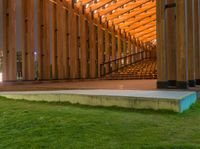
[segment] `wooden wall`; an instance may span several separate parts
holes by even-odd
[[[199,38],[200,10],[200,0],[177,0],[179,1],[171,0],[161,0],[157,2],[157,47],[158,79],[157,84],[158,88],[175,88],[186,89],[189,87],[195,87],[196,85],[200,85],[200,53]]]
[[[100,77],[100,65],[105,62],[112,60],[144,50],[151,50],[151,48],[123,31],[116,28],[114,24],[110,28],[107,23],[102,24],[100,20],[94,19],[93,14],[85,14],[82,7],[74,7],[73,1],[49,0],[21,0],[22,2],[21,6],[22,10],[21,18],[22,38],[21,36],[22,45],[20,50],[22,57],[22,76],[23,80],[33,80],[37,79],[41,80],[60,79],[58,80],[69,79],[94,79]],[[16,38],[18,37],[16,34],[16,4],[17,0],[3,0],[3,51],[4,55],[3,64],[3,77],[4,81],[17,81],[16,52]],[[110,70],[116,68],[114,62],[111,66],[107,66],[105,70],[107,73]],[[130,63],[132,59],[127,59],[124,63]],[[36,42],[39,45],[35,45]]]

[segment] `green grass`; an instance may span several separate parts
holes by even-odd
[[[67,104],[21,101],[17,101],[0,98],[0,148],[4,149],[33,148],[56,148],[61,149],[65,148],[78,149],[124,149],[147,148],[171,148],[175,149],[194,148],[200,148],[200,101],[196,104],[188,111],[182,114],[159,111],[141,110],[131,110],[116,108],[107,108],[91,107]]]

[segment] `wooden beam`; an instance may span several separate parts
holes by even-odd
[[[89,38],[90,46],[90,78],[96,78],[96,69],[97,71],[96,66],[96,25],[94,25],[94,24],[90,19],[90,34]]]
[[[103,48],[104,50],[103,45],[104,45],[103,42],[103,30],[99,24],[98,26],[98,76],[101,77],[101,73],[103,73],[103,68],[101,68],[101,64],[103,63],[103,57],[104,53]]]
[[[158,0],[156,5],[157,9],[157,63],[158,75],[157,84],[157,88],[161,89],[164,88],[168,88],[167,75],[167,69],[166,52],[165,43],[164,45],[165,37],[165,13],[164,15],[165,9],[164,11],[165,4],[165,0]]]
[[[185,8],[186,6],[185,0],[178,0],[177,3],[176,13],[177,15],[177,41],[177,62],[176,60],[177,66],[177,88],[182,89],[187,89],[188,87],[188,80],[187,61],[187,56],[186,39],[186,16],[185,18],[186,14]]]
[[[16,75],[17,71],[16,64],[16,1],[14,0],[3,0],[3,39],[3,81],[15,81],[17,80]]]
[[[196,86],[195,73],[195,53],[193,40],[194,35],[193,28],[193,2],[191,1],[187,1],[187,16],[186,14],[187,18],[187,42],[188,58],[188,73],[189,87],[194,87]]]
[[[34,56],[35,58],[34,51],[34,0],[28,0],[30,1],[24,0],[21,1],[22,7],[22,66],[22,74],[24,80],[34,80],[35,78],[35,69]]]
[[[49,12],[49,1],[43,0],[38,0],[38,25],[39,27],[38,32],[39,30],[38,36],[39,34],[38,39],[39,48],[38,51],[38,75],[39,79],[45,80],[49,80],[50,78],[50,32],[49,27],[50,29]]]

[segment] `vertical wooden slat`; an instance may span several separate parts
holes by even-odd
[[[17,71],[16,66],[16,1],[14,0],[3,0],[3,39],[3,81],[14,81],[17,79],[16,76]]]
[[[189,86],[191,87],[195,87],[196,83],[195,78],[195,53],[193,41],[193,2],[190,0],[188,0],[186,4],[187,4],[187,41],[188,57],[188,72]]]
[[[186,8],[185,0],[178,0],[177,3],[177,10],[176,8],[177,16],[177,62],[177,88],[183,89],[187,89],[188,88],[188,84],[187,65],[187,59],[186,36],[186,32],[185,34],[186,28],[186,17],[185,6]]]
[[[22,54],[23,72],[23,76],[24,80],[34,80],[35,76],[34,57],[34,0],[28,0],[30,1],[24,0],[22,0],[22,37]]]
[[[96,78],[96,27],[90,19],[90,38],[89,36],[90,40],[90,78]]]
[[[59,0],[57,2],[57,7],[56,12],[57,18],[56,22],[57,28],[57,57],[58,73],[58,79],[65,79],[66,77],[67,60],[67,56],[66,39],[66,25],[65,20],[66,22],[65,14],[66,16],[65,10],[63,8],[63,2]]]
[[[194,11],[194,27],[193,25],[194,29],[194,41],[195,57],[195,74],[196,84],[199,85],[200,85],[200,52],[199,37],[199,18],[200,20],[198,5],[199,5],[199,1],[198,0],[194,0],[194,7],[193,5]]]
[[[56,11],[57,9],[55,4],[53,2],[52,5],[52,79],[56,79],[58,78],[58,74],[57,59],[57,27],[56,22],[57,18]]]
[[[50,79],[50,29],[49,12],[49,1],[43,0],[38,0],[38,24],[39,31],[38,36],[39,34],[38,39],[39,48],[38,55],[38,71],[39,79],[46,80]]]
[[[116,43],[115,30],[114,25],[112,28],[112,60],[115,60],[116,58]],[[116,68],[115,62],[113,62],[112,65],[112,70],[115,70]]]
[[[109,62],[110,60],[110,35],[108,30],[106,30],[105,33],[105,48],[106,58],[106,62]],[[106,66],[106,73],[109,73],[110,69],[110,65],[108,63]]]
[[[78,70],[78,48],[77,41],[78,43],[77,36],[78,32],[77,27],[77,15],[72,11],[74,10],[70,9],[70,18],[71,22],[70,27],[70,48],[71,46],[70,51],[70,75],[72,79],[77,79],[79,77]]]
[[[166,59],[166,50],[164,42],[165,38],[164,39],[165,35],[165,17],[164,12],[165,0],[158,0],[156,4],[157,10],[157,63],[158,75],[157,84],[157,88],[168,88],[167,78]]]
[[[168,82],[169,86],[176,86],[176,63],[173,62],[176,60],[176,42],[175,25],[175,8],[171,7],[173,8],[170,8],[166,9],[166,34],[167,32],[166,39],[166,48],[168,52],[167,53],[167,59],[168,78]],[[174,0],[167,0],[167,4],[171,4],[175,2]]]
[[[103,66],[101,69],[101,65],[103,62],[103,54],[104,56],[103,49],[104,49],[103,46],[103,31],[100,25],[98,25],[98,70],[99,68],[98,73],[99,78],[103,72],[100,71],[103,71]]]
[[[118,51],[117,58],[121,58],[122,56],[122,50],[121,37],[121,31],[122,30],[118,29],[118,34],[117,32],[118,36]],[[121,62],[119,62],[118,67],[121,67]]]
[[[127,51],[127,55],[130,55],[131,53],[131,38],[129,34],[128,39],[128,44]],[[127,61],[129,61],[126,63],[130,64],[131,60],[131,57],[129,57]]]
[[[80,20],[80,38],[81,54],[81,78],[85,79],[87,76],[87,36],[86,27],[86,23],[85,16],[82,14],[81,13]]]

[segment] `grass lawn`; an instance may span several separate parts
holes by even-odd
[[[49,148],[53,149],[55,148],[62,149],[66,148],[77,149],[124,149],[147,148],[192,148],[200,148],[200,101],[188,111],[182,114],[166,112],[158,112],[147,110],[131,110],[116,108],[105,108],[91,107],[58,103],[29,102],[27,101],[17,101],[0,98],[0,148],[4,149],[33,148]]]

